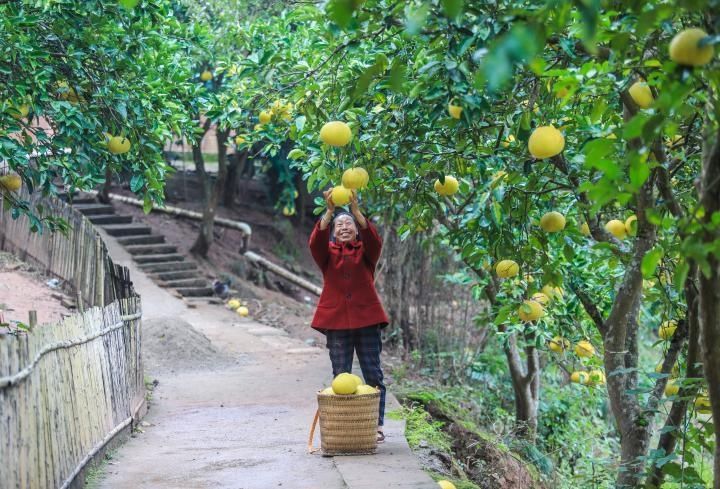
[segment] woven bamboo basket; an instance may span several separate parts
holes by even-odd
[[[323,454],[328,456],[343,455],[371,454],[377,450],[377,433],[379,410],[380,392],[375,393],[356,395],[330,395],[317,393],[318,409],[311,429],[309,447],[311,452],[316,451],[312,449],[312,440],[316,424],[319,417],[321,440],[321,446]]]

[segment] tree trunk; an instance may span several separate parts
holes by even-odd
[[[720,357],[718,353],[720,349],[720,262],[715,254],[708,252],[706,258],[709,264],[709,274],[699,273],[699,308],[700,330],[704,371],[708,385],[708,391],[714,421],[715,439],[720,441]],[[700,200],[705,212],[703,222],[705,231],[702,237],[704,244],[710,249],[715,249],[715,244],[719,238],[718,226],[713,224],[714,214],[720,211],[720,132],[715,132],[712,147],[704,154],[701,181],[701,196]],[[714,459],[714,489],[720,489],[720,444],[716,444]]]
[[[223,206],[229,208],[233,207],[238,191],[239,183],[244,170],[249,153],[247,148],[239,153],[234,153],[228,160],[228,168],[227,177],[224,188],[223,199]]]
[[[111,202],[109,196],[112,184],[112,169],[108,166],[105,173],[105,181],[101,190],[97,196],[99,201],[104,204],[110,204]]]

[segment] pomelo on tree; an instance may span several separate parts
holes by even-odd
[[[234,140],[236,145],[240,145],[246,142],[245,138],[243,136],[237,135]]]
[[[540,221],[540,225],[543,230],[547,232],[558,232],[564,229],[566,224],[566,220],[564,216],[560,213],[555,211],[551,211],[543,215]]]
[[[675,35],[672,40],[669,47],[669,54],[671,59],[678,64],[688,66],[701,66],[710,62],[714,54],[714,49],[713,45],[699,46],[699,42],[708,35],[705,31],[699,28],[690,28],[682,31]]]
[[[642,81],[636,81],[629,89],[628,91],[631,97],[636,104],[640,107],[644,109],[650,107],[654,101],[652,93],[649,87],[646,82]]]
[[[573,371],[570,377],[571,382],[576,383],[582,384],[584,385],[588,383],[589,379],[589,375],[587,372],[583,371]]]
[[[677,364],[675,364],[672,368],[670,373],[670,377],[677,377],[679,374],[679,368]],[[659,362],[656,366],[655,368],[655,372],[657,373],[661,373],[662,372],[663,362]]]
[[[448,105],[448,112],[451,117],[455,119],[460,119],[463,109],[462,107],[457,105],[452,105],[454,104],[450,103]]]
[[[599,369],[595,369],[590,371],[588,375],[588,382],[587,380],[588,385],[604,385],[606,382],[606,377],[603,371]]]
[[[510,134],[505,139],[501,144],[504,148],[506,148],[510,146],[514,141],[515,143],[515,139],[514,135]]]
[[[590,236],[591,234],[589,226],[587,222],[583,222],[580,228],[580,231],[582,235],[586,236]]]
[[[436,180],[434,184],[434,188],[437,193],[444,196],[450,196],[454,194],[458,191],[459,184],[456,178],[447,174],[444,178],[444,183],[441,183],[439,179]]]
[[[697,413],[702,414],[711,414],[712,410],[711,409],[711,404],[708,395],[698,395],[694,402],[695,409]]]
[[[576,345],[574,350],[576,354],[580,357],[586,358],[591,357],[595,354],[595,349],[589,341],[585,340],[580,340]]]
[[[259,113],[259,120],[260,124],[265,124],[270,122],[272,118],[272,113],[269,111],[264,110]]]
[[[548,284],[547,284],[542,287],[541,292],[546,295],[549,299],[554,300],[562,299],[564,293],[562,288]]]
[[[369,177],[368,173],[362,168],[358,167],[354,167],[347,170],[343,173],[342,178],[342,184],[345,188],[352,189],[360,189],[364,188],[367,184]]]
[[[320,140],[326,144],[337,147],[341,147],[346,145],[352,140],[352,133],[350,127],[345,123],[341,121],[332,121],[325,124],[320,131]]]
[[[637,216],[633,215],[631,215],[626,219],[625,223],[624,223],[627,235],[632,236],[636,236],[637,232]]]
[[[545,312],[543,306],[538,302],[534,300],[525,300],[522,305],[518,309],[518,314],[520,318],[523,322],[527,322],[534,321],[544,316]]]
[[[284,206],[282,211],[284,216],[289,217],[295,215],[295,208],[293,207]]]
[[[670,320],[662,323],[658,331],[658,335],[661,339],[665,340],[669,340],[674,334],[677,328],[677,322],[674,320]]]
[[[624,222],[616,219],[614,219],[609,221],[605,224],[605,228],[607,231],[618,239],[621,240],[625,238],[627,233]]]
[[[548,342],[548,346],[550,350],[556,353],[561,353],[569,349],[571,345],[569,341],[565,338],[560,336],[556,336]]]
[[[538,293],[534,293],[531,297],[531,301],[532,300],[539,303],[544,306],[548,304],[550,301],[550,299],[545,293],[541,292],[536,292]]]
[[[331,198],[333,203],[338,206],[342,206],[346,205],[350,202],[352,194],[352,190],[348,189],[341,185],[333,187],[331,194]]]
[[[110,153],[115,154],[121,154],[126,153],[131,149],[131,144],[128,138],[121,136],[114,136],[110,138],[107,146]]]
[[[200,78],[203,81],[208,81],[212,79],[213,77],[212,71],[206,70],[201,73]]]
[[[538,159],[544,159],[552,157],[559,154],[563,151],[565,143],[564,137],[560,131],[551,125],[549,126],[542,126],[535,129],[530,136],[528,143],[528,149],[532,156]]]
[[[10,174],[6,175],[0,176],[0,186],[12,192],[16,192],[21,188],[22,184],[22,180],[20,176],[16,174]]]
[[[668,396],[673,396],[678,394],[680,389],[680,386],[676,380],[672,379],[670,379],[667,383],[664,390],[665,396],[670,397]]]
[[[332,382],[332,390],[337,394],[344,395],[348,395],[352,394],[356,391],[357,387],[357,383],[350,373],[339,373]]]
[[[508,278],[516,276],[519,272],[519,265],[515,261],[511,260],[502,260],[496,264],[495,269],[497,275],[501,278]]]

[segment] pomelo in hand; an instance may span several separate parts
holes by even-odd
[[[708,35],[705,31],[699,28],[690,28],[682,31],[675,35],[670,44],[669,49],[670,58],[675,62],[681,65],[690,66],[701,66],[710,62],[714,54],[714,49],[713,45],[699,46],[699,42]]]
[[[345,123],[341,121],[332,121],[325,124],[320,131],[320,140],[326,144],[337,147],[341,147],[346,145],[352,140],[352,133],[350,127]]]
[[[516,276],[519,272],[519,265],[515,261],[511,260],[503,260],[498,262],[495,268],[496,274],[501,278],[508,278]]]
[[[344,187],[343,185],[333,187],[331,194],[331,198],[333,203],[338,206],[342,206],[346,205],[350,202],[352,194],[351,190]]]
[[[586,358],[591,357],[595,354],[595,349],[589,341],[585,340],[581,340],[576,344],[575,349],[575,353],[580,357]]]
[[[534,321],[544,316],[545,312],[543,307],[540,303],[533,300],[525,300],[518,310],[518,315],[522,321],[527,322]]]
[[[551,125],[549,126],[542,126],[535,129],[531,135],[528,142],[528,148],[531,155],[538,159],[546,159],[558,155],[563,151],[565,143],[564,137],[560,131]]]
[[[636,104],[640,107],[644,109],[650,107],[654,101],[652,93],[648,85],[643,81],[636,81],[629,89],[628,91],[631,97]]]
[[[556,353],[561,353],[569,349],[571,345],[570,344],[569,340],[560,336],[556,336],[548,342],[548,347],[549,345],[550,350]]]
[[[336,394],[343,395],[348,395],[352,394],[356,391],[357,387],[357,383],[351,374],[347,373],[340,373],[332,382],[332,389]]]
[[[540,225],[543,230],[547,232],[558,232],[564,229],[566,224],[566,220],[564,216],[560,213],[555,211],[551,211],[543,215],[540,221]]]

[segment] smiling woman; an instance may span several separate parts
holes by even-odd
[[[323,290],[312,323],[312,327],[325,334],[334,376],[344,372],[351,373],[354,353],[357,354],[365,382],[380,389],[381,394],[378,424],[378,441],[385,440],[382,428],[384,419],[385,389],[380,361],[382,346],[380,332],[389,322],[374,285],[374,276],[382,245],[379,235],[373,224],[368,221],[360,211],[356,191],[352,192],[350,199],[350,213],[343,211],[336,213],[331,191],[324,192],[328,210],[318,222],[310,237],[309,244],[312,255],[323,274]]]

